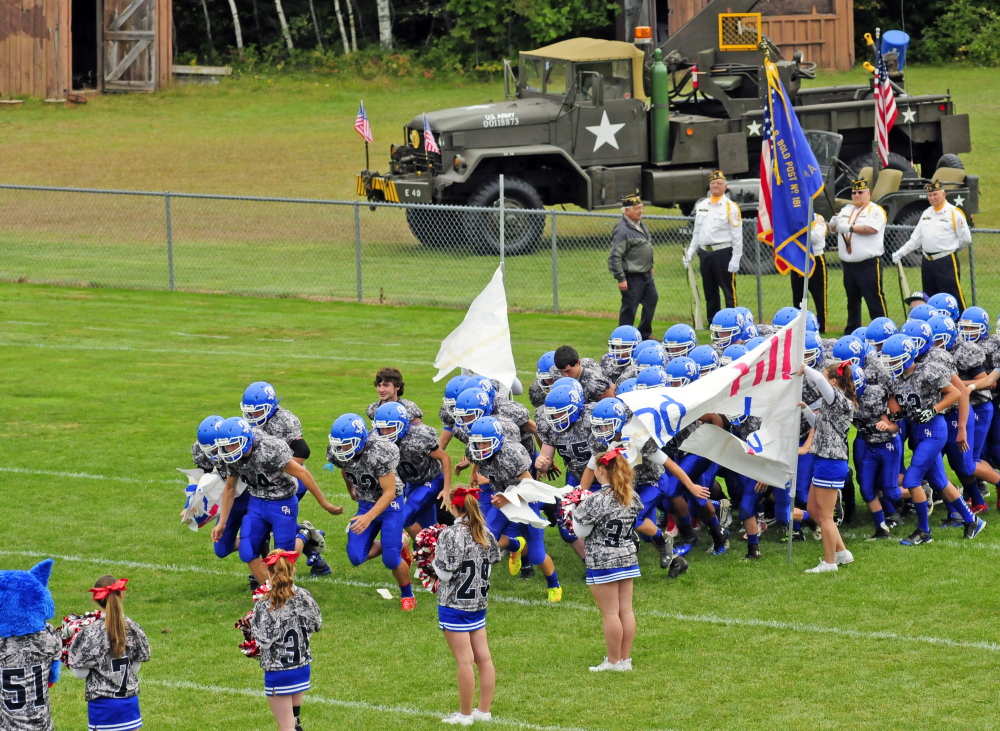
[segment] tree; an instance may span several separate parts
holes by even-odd
[[[322,39],[320,27],[315,7],[314,0],[309,0],[309,4],[317,41],[317,45],[320,50],[325,52],[325,48]]]
[[[377,0],[380,45],[382,50],[391,50],[393,45],[391,15],[390,11],[389,0]]]
[[[293,50],[294,46],[287,22],[285,17],[281,0],[275,0],[275,3],[284,38],[288,49]]]
[[[228,0],[233,19],[237,47],[240,58],[244,58],[242,31],[235,0]]]
[[[340,4],[340,0],[333,0],[335,11],[337,18],[340,32],[343,43],[345,56],[351,54],[351,49],[346,31]],[[346,1],[350,4],[350,0]]]

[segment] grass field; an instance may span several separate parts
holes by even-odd
[[[336,414],[361,410],[373,397],[371,375],[380,365],[399,364],[407,378],[406,396],[418,402],[435,426],[441,388],[430,365],[442,339],[462,318],[461,312],[423,308],[380,308],[339,303],[0,284],[0,361],[8,400],[0,430],[0,482],[7,509],[0,521],[0,568],[27,568],[42,557],[56,556],[52,587],[59,615],[88,608],[87,586],[105,571],[132,579],[125,609],[149,634],[154,657],[140,676],[146,729],[244,731],[272,727],[257,665],[239,655],[233,622],[249,608],[244,566],[212,555],[207,533],[194,534],[176,521],[184,486],[176,467],[186,467],[196,424],[208,413],[232,414],[247,383],[261,378],[275,383],[285,405],[301,417],[315,456],[307,464],[334,502],[347,501],[342,483],[320,467],[327,430]],[[999,650],[990,580],[1000,541],[992,526],[974,542],[961,541],[955,530],[936,529],[934,544],[917,549],[863,542],[871,528],[861,508],[857,526],[846,530],[856,562],[831,577],[802,575],[819,558],[819,543],[797,544],[791,565],[771,533],[762,538],[763,562],[741,564],[742,546],[725,556],[692,555],[690,573],[668,584],[647,547],[639,551],[644,575],[636,584],[637,636],[634,673],[593,675],[585,669],[603,655],[599,619],[572,553],[553,533],[548,544],[565,587],[563,604],[547,605],[542,579],[522,583],[498,570],[493,583],[489,630],[499,679],[495,713],[503,727],[566,729],[995,729],[1000,703],[990,689]],[[345,517],[331,518],[307,498],[302,515],[328,531],[332,576],[307,583],[323,610],[325,629],[314,638],[313,686],[303,712],[305,729],[432,729],[457,706],[452,660],[438,630],[433,597],[422,593],[416,612],[405,615],[374,591],[394,583],[378,562],[351,569],[342,550]],[[604,351],[607,321],[542,315],[512,315],[512,339],[522,381],[529,379],[537,354],[566,341],[591,357]],[[82,728],[86,713],[82,683],[66,675],[53,689],[55,728]]]

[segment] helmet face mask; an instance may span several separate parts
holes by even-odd
[[[629,325],[623,325],[616,328],[612,332],[608,342],[608,352],[619,365],[624,365],[630,362],[634,349],[642,340],[641,335],[637,329]]]
[[[680,387],[685,386],[697,379],[699,375],[699,368],[697,364],[693,359],[683,357],[671,360],[666,369],[667,384],[672,387]]]
[[[713,342],[724,348],[732,344],[733,340],[743,332],[746,325],[743,315],[733,308],[725,308],[716,313],[710,326],[711,338]]]
[[[958,318],[960,314],[958,300],[952,295],[945,293],[939,293],[934,295],[927,301],[927,305],[934,309],[936,314],[952,318],[953,320]]]
[[[234,417],[224,421],[219,427],[219,435],[214,444],[218,449],[218,456],[224,463],[231,464],[238,462],[250,452],[254,442],[254,438],[251,426],[248,421],[239,417]]]
[[[212,462],[218,461],[219,457],[219,452],[217,442],[220,427],[225,420],[221,416],[213,415],[204,419],[199,426],[197,432],[197,439],[199,447],[204,455]]]
[[[409,427],[409,419],[405,408],[399,402],[390,402],[380,406],[376,412],[372,425],[379,435],[394,442],[404,437]]]
[[[273,414],[278,404],[278,400],[275,390],[269,383],[261,381],[250,384],[245,391],[241,403],[241,410],[243,417],[251,426],[258,427],[264,424]]]
[[[720,359],[714,348],[710,346],[696,346],[688,356],[699,366],[699,377],[704,376],[718,368],[720,364]]]
[[[908,335],[898,334],[891,337],[883,346],[881,357],[883,363],[894,379],[900,378],[912,364],[917,351],[913,341]]]
[[[490,458],[502,448],[504,439],[502,430],[498,421],[492,417],[483,417],[472,424],[470,428],[469,451],[474,460],[484,460]]]
[[[843,362],[848,362],[855,366],[860,365],[864,349],[864,345],[852,335],[848,335],[838,339],[833,348],[832,353],[833,357]]]
[[[806,333],[804,356],[805,363],[810,367],[815,367],[819,361],[822,353],[822,344],[815,332],[810,331]]]
[[[363,450],[368,438],[368,432],[364,421],[360,415],[348,413],[341,416],[334,422],[329,435],[329,441],[335,461],[343,463],[352,459]]]
[[[985,337],[989,330],[989,326],[990,322],[988,313],[981,307],[974,306],[968,308],[961,314],[961,318],[958,322],[958,337],[961,342],[977,342]]]
[[[697,344],[697,336],[693,329],[687,324],[679,323],[668,328],[663,337],[663,346],[667,355],[673,357],[686,356]]]

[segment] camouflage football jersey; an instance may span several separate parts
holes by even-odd
[[[853,404],[842,391],[834,388],[834,402],[828,403],[824,400],[817,414],[815,428],[810,453],[822,458],[840,460],[847,460],[849,456],[847,440],[847,435],[853,420],[855,408]]]
[[[211,472],[216,469],[217,463],[212,461],[203,451],[199,442],[195,441],[191,448],[191,454],[194,465],[207,473]]]
[[[85,700],[89,702],[98,698],[126,698],[136,696],[139,691],[138,671],[140,664],[150,659],[150,650],[147,638],[138,624],[126,616],[126,653],[120,658],[111,657],[110,643],[105,627],[105,619],[101,618],[79,630],[70,646],[68,658],[70,667],[74,669],[90,669],[86,681]]]
[[[399,398],[398,402],[405,408],[408,418],[411,422],[421,420],[423,416],[422,410],[413,402],[407,399]],[[375,401],[368,405],[366,412],[369,420],[373,420],[379,407],[388,402],[379,401]]]
[[[322,618],[320,610],[316,602],[307,590],[296,586],[294,594],[281,608],[271,611],[271,598],[264,597],[255,604],[251,621],[252,634],[260,650],[260,664],[264,671],[282,671],[304,667],[310,664],[311,656],[309,636],[322,628]]]
[[[904,409],[906,416],[916,424],[922,411],[935,408],[935,406],[942,398],[941,390],[949,384],[954,370],[939,359],[925,359],[920,361],[909,375],[904,375],[893,382],[893,395],[900,406]]]
[[[336,466],[343,469],[347,478],[354,487],[358,501],[375,503],[382,497],[383,491],[378,478],[390,473],[394,473],[397,498],[403,494],[403,485],[397,470],[400,459],[400,453],[396,444],[378,435],[372,430],[363,449],[349,460],[342,462],[334,459],[332,446],[327,448],[327,459]]]
[[[807,407],[813,411],[817,410],[823,402],[822,398],[814,384],[808,378],[802,378],[802,401]],[[807,438],[812,427],[804,414],[800,415],[800,424],[799,441],[802,442]]]
[[[873,445],[885,444],[894,440],[896,435],[894,432],[877,430],[876,424],[881,421],[881,416],[888,414],[888,403],[889,391],[880,384],[876,383],[867,385],[861,397],[854,418],[854,424],[859,434],[866,443]]]
[[[439,410],[439,418],[443,427],[447,430],[452,430],[455,425],[455,418],[452,412],[446,406],[442,405]]]
[[[972,381],[985,371],[986,355],[982,346],[977,343],[965,341],[958,344],[953,352],[957,373],[962,381]],[[990,400],[989,392],[972,391],[969,396],[970,406],[979,406]]]
[[[259,428],[269,435],[280,439],[288,443],[302,438],[302,426],[300,420],[291,412],[277,405],[271,417]]]
[[[227,464],[228,474],[244,479],[250,496],[265,500],[283,500],[295,495],[298,489],[298,484],[295,478],[281,470],[292,460],[293,454],[287,443],[281,439],[268,435],[260,429],[253,428],[254,442],[251,453],[235,463]]]
[[[755,326],[757,330],[760,337],[767,338],[776,333],[779,329],[770,324],[763,323],[765,324],[756,324]]]
[[[887,392],[891,392],[892,377],[888,370],[882,362],[878,354],[873,349],[865,359],[862,368],[865,374],[866,384],[870,385],[874,383],[881,385]]]
[[[928,352],[916,358],[915,363],[920,364],[931,362],[937,363],[941,368],[946,369],[953,375],[957,374],[957,370],[954,356],[943,348],[937,347],[932,347]],[[953,412],[957,412],[958,406],[957,402],[943,413],[951,415]],[[940,401],[940,397],[936,400]]]
[[[437,591],[438,605],[470,612],[487,609],[492,565],[500,561],[500,550],[496,539],[490,531],[486,529],[487,547],[475,542],[467,524],[460,519],[454,524],[443,529],[438,537],[433,565],[452,574],[449,579],[440,579]]]
[[[522,429],[531,419],[531,415],[527,407],[513,400],[504,399],[495,401],[492,415],[497,418],[509,420],[519,427],[519,441],[529,454],[533,453],[535,444],[533,434]]]
[[[397,471],[400,477],[404,482],[419,485],[427,483],[441,475],[441,463],[429,455],[439,447],[438,435],[435,429],[425,424],[414,424],[409,427],[404,437],[396,442],[399,453],[399,460]]]
[[[490,481],[490,488],[495,492],[502,492],[512,485],[516,485],[520,482],[522,474],[529,471],[531,467],[530,457],[526,451],[519,443],[505,440],[500,449],[489,457],[483,460],[474,459],[468,446],[466,450],[466,457],[477,465],[479,473]]]
[[[985,370],[989,373],[996,369],[1000,368],[1000,337],[991,332],[977,343],[983,348],[985,356]],[[995,400],[1000,399],[1000,388],[994,386],[991,390],[987,392]]]
[[[618,362],[616,358],[609,353],[605,353],[599,362],[600,368],[604,376],[609,382],[614,383],[620,378],[623,373],[631,363],[630,360],[623,364]]]
[[[631,378],[637,378],[639,371],[637,365],[634,363],[629,363],[622,371],[618,378],[614,382],[616,388],[620,386],[625,381]]]
[[[543,419],[538,425],[538,433],[543,444],[554,447],[564,462],[567,471],[579,480],[591,457],[590,439],[592,435],[591,426],[591,414],[595,404],[587,403],[582,407],[577,421],[571,424],[569,428],[561,432],[555,429],[548,418]]]
[[[612,386],[612,382],[606,377],[599,364],[591,358],[580,358],[580,364],[582,368],[578,380],[582,387],[586,402],[596,402],[603,398],[603,394]],[[556,379],[564,377],[554,365],[550,370],[552,377]]]
[[[656,483],[665,471],[664,466],[651,461],[647,458],[654,453],[662,453],[654,439],[648,439],[640,451],[642,459],[639,463],[632,465],[634,473],[634,484],[638,486]],[[595,436],[591,432],[588,441],[592,456],[591,460],[595,459],[598,455],[608,450],[609,446],[607,442]]]
[[[529,387],[528,392],[529,400],[533,407],[543,406],[547,394],[543,389],[538,379],[536,378]]]
[[[50,713],[48,678],[52,663],[60,658],[62,647],[59,631],[47,624],[42,631],[27,635],[0,637],[0,675],[3,679],[0,708],[0,728],[4,731],[52,731],[53,725]]]
[[[751,434],[759,430],[762,424],[762,418],[754,416],[749,416],[739,424],[733,424],[730,422],[728,427],[730,432],[738,438],[746,442]]]
[[[609,486],[605,486],[584,498],[574,510],[573,520],[580,524],[593,526],[591,533],[584,538],[586,569],[597,569],[626,568],[637,564],[637,541],[634,532],[636,518],[644,507],[637,493],[633,493],[633,499],[628,506],[621,505],[614,496]]]

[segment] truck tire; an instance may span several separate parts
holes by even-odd
[[[937,163],[935,170],[943,167],[964,170],[964,165],[960,157],[956,154],[947,153],[941,156]]]
[[[470,211],[461,215],[466,241],[478,253],[490,255],[500,255],[499,215],[478,211]],[[536,248],[545,225],[544,215],[507,215],[505,219],[505,255],[516,255],[529,253]],[[543,201],[533,186],[520,178],[507,176],[504,182],[505,209],[543,209]],[[469,207],[499,207],[499,180],[491,180],[482,184],[469,198],[466,203]]]
[[[915,171],[913,165],[903,155],[893,152],[889,152],[887,168],[908,172]],[[849,165],[855,172],[859,172],[864,167],[877,167],[877,155],[873,152],[869,152],[855,158]]]
[[[428,209],[422,206],[407,208],[405,214],[407,223],[415,238],[426,248],[461,249],[466,247],[464,231],[459,222],[459,214],[454,211],[447,211]]]

